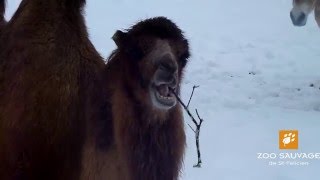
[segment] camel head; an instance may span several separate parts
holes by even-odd
[[[295,26],[302,26],[306,25],[307,19],[308,19],[308,15],[314,10],[315,6],[315,4],[317,0],[293,0],[293,7],[290,13],[290,15],[292,22]]]
[[[130,88],[135,89],[135,98],[156,109],[165,111],[170,109],[177,105],[177,100],[173,92],[179,94],[179,87],[181,80],[182,72],[187,62],[187,58],[189,57],[189,51],[188,42],[184,37],[181,30],[171,21],[163,17],[158,17],[139,22],[126,32],[117,31],[113,37],[114,40],[120,50],[127,53],[130,60],[130,77],[131,78],[130,83],[134,85]]]

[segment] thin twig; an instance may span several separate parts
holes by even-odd
[[[183,107],[184,109],[192,120],[194,124],[199,124],[197,122],[191,113],[188,108],[183,102],[177,94],[173,91],[171,91],[175,96],[179,102]]]
[[[196,132],[189,123],[188,125],[195,134]]]
[[[203,120],[200,116],[197,109],[195,109],[197,115],[200,122],[199,124],[201,127],[201,125],[203,121]]]
[[[195,167],[200,168],[202,163],[201,156],[200,145],[199,141],[200,137],[200,133],[202,122],[203,124],[203,119],[201,118],[197,109],[195,109],[197,116],[199,120],[199,122],[196,121],[196,120],[188,108],[194,93],[194,90],[200,86],[193,86],[193,89],[190,97],[188,103],[187,107],[180,98],[174,91],[175,90],[170,89],[170,91],[174,94],[177,99],[189,116],[194,124],[195,124],[196,128],[196,130],[195,131],[189,123],[188,125],[192,130],[195,134],[196,143],[197,151],[198,160],[197,164],[192,167]]]
[[[194,166],[197,167],[201,167],[202,162],[201,157],[200,146],[199,142],[200,136],[200,131],[203,120],[200,116],[197,109],[195,110],[198,117],[199,119],[199,123],[195,126],[197,127],[196,134],[196,141],[197,151],[198,161],[197,165]]]
[[[191,95],[188,102],[187,107],[189,107],[189,105],[192,99],[194,92],[195,89],[199,87],[199,86],[194,85],[193,88]]]

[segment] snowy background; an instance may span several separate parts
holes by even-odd
[[[188,138],[188,146],[181,179],[185,180],[319,180],[320,160],[309,160],[309,166],[268,166],[269,160],[257,160],[257,152],[278,152],[278,131],[282,129],[298,129],[300,137],[299,150],[290,152],[320,152],[319,140],[320,136],[320,31],[311,15],[306,26],[301,28],[293,27],[289,15],[292,4],[291,0],[204,0],[200,1],[190,0],[99,0],[87,0],[86,17],[91,39],[101,54],[105,57],[116,47],[110,38],[116,30],[127,28],[139,20],[155,16],[166,16],[178,24],[185,32],[186,37],[190,40],[192,51],[192,57],[187,68],[182,90],[182,99],[187,100],[194,84],[201,86],[196,91],[191,106],[199,109],[200,113],[205,120],[202,131],[201,140],[203,167],[198,169],[192,167],[196,160],[196,153],[193,132],[187,128]],[[8,0],[8,6],[7,19],[11,16],[21,0]],[[191,122],[186,115],[186,122]]]

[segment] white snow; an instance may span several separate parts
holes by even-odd
[[[99,52],[106,57],[116,47],[110,38],[116,30],[127,28],[139,20],[155,16],[166,16],[178,24],[184,31],[191,44],[192,56],[186,71],[182,91],[182,98],[187,101],[193,85],[201,85],[196,91],[191,105],[192,109],[197,108],[204,120],[200,140],[203,164],[201,169],[192,168],[196,161],[196,152],[193,132],[187,126],[188,145],[181,179],[186,180],[318,180],[318,171],[320,167],[320,160],[303,160],[309,162],[309,166],[268,166],[269,160],[257,160],[257,152],[277,153],[282,152],[320,152],[319,140],[320,136],[320,32],[311,14],[306,26],[299,28],[293,26],[290,19],[289,14],[292,4],[291,0],[204,0],[200,1],[182,0],[141,0],[137,1],[129,0],[118,0],[100,1],[88,0],[86,12],[87,22],[91,38]],[[298,129],[300,137],[298,151],[280,151],[278,147],[278,131],[284,129]],[[14,12],[20,0],[10,0],[7,18]],[[185,115],[186,122],[191,123],[190,119]]]

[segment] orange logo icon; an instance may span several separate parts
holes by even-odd
[[[298,130],[280,130],[279,133],[279,148],[282,149],[298,149],[299,136],[298,135]]]

